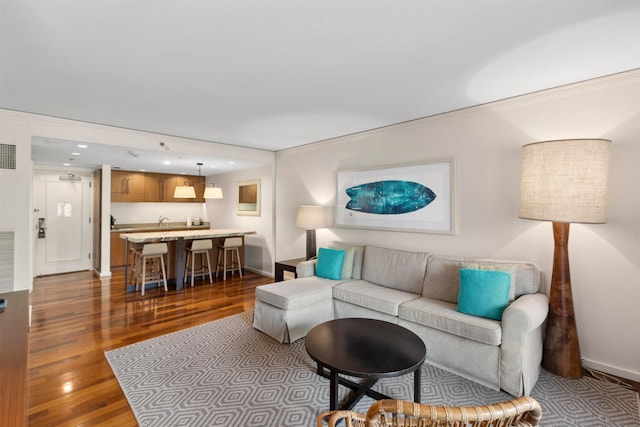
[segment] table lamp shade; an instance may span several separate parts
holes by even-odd
[[[519,218],[558,222],[595,223],[606,223],[606,205],[611,141],[603,139],[569,139],[533,143],[523,146]]]
[[[316,229],[326,227],[325,216],[325,208],[322,206],[317,206],[301,205],[298,209],[296,221],[296,226],[306,230],[306,260],[313,259],[316,255]]]
[[[313,230],[326,227],[324,206],[313,206],[303,205],[298,208],[296,222],[296,226],[308,230]]]

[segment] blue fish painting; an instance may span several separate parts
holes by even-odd
[[[368,183],[351,187],[345,190],[350,199],[345,208],[356,211],[382,215],[409,213],[423,208],[429,204],[436,198],[436,194],[430,189],[421,184],[413,182],[400,180],[388,180]]]

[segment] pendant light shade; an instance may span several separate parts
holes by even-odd
[[[196,198],[196,195],[194,187],[189,185],[184,185],[182,186],[176,186],[175,189],[174,194],[174,198]]]
[[[222,188],[218,187],[210,186],[206,186],[204,192],[204,198],[207,199],[223,199],[223,195]]]

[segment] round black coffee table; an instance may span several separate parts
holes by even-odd
[[[338,409],[338,387],[340,383],[354,390],[340,409],[350,409],[365,395],[377,400],[389,397],[370,389],[381,378],[399,376],[414,372],[414,402],[420,402],[420,367],[426,356],[426,347],[422,340],[414,333],[398,325],[379,320],[362,318],[344,318],[326,322],[316,326],[310,330],[305,339],[305,347],[309,355],[317,364],[317,373],[330,379],[330,410]],[[359,384],[340,376],[340,374],[366,379]]]

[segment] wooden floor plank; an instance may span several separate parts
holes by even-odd
[[[30,346],[28,400],[28,413],[29,425],[34,427],[67,426],[94,426],[115,425],[119,427],[136,426],[136,421],[104,355],[105,351],[253,309],[255,301],[255,286],[274,282],[271,278],[248,272],[240,279],[237,275],[227,281],[217,280],[213,284],[197,282],[194,288],[188,287],[180,291],[156,289],[146,291],[144,298],[137,293],[124,293],[124,269],[114,270],[112,278],[98,278],[91,272],[82,272],[36,278],[31,296],[33,309],[31,330],[29,334]]]

